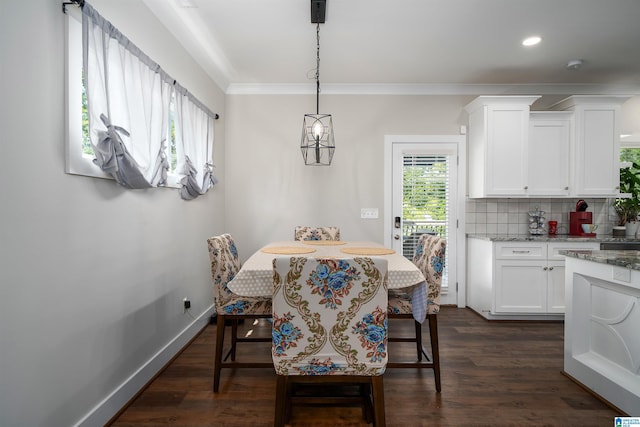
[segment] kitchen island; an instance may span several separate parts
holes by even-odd
[[[596,250],[570,251],[559,252],[566,256],[565,271],[565,317],[564,370],[566,374],[592,391],[626,414],[632,416],[640,416],[640,251],[602,251]]]

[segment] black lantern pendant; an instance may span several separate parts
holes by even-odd
[[[326,3],[326,0],[311,0],[311,19],[312,23],[316,23],[317,43],[317,62],[315,78],[316,80],[316,114],[305,114],[303,122],[301,145],[302,154],[306,165],[329,166],[332,160],[335,149],[335,144],[332,117],[330,114],[319,114],[319,100],[320,84],[319,80],[320,48],[319,39],[320,23],[324,23]]]

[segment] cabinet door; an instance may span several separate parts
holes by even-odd
[[[554,113],[532,113],[529,126],[529,141],[527,151],[528,164],[527,193],[532,196],[561,196],[569,194],[569,155],[571,122],[569,113],[562,113],[556,118],[552,117]]]
[[[573,242],[569,241],[567,242],[556,242],[548,243],[547,255],[547,259],[551,261],[551,260],[560,261],[564,262],[565,256],[558,253],[563,250],[600,250],[600,243],[592,241],[590,242]]]
[[[564,313],[565,309],[565,267],[563,261],[548,261],[547,279],[548,277],[547,286],[547,313]]]
[[[496,260],[494,307],[495,313],[546,313],[547,299],[547,278],[546,261]]]
[[[528,139],[529,107],[509,106],[488,106],[487,127],[486,178],[486,196],[525,196],[526,158],[526,147]]]
[[[615,196],[619,191],[619,142],[617,118],[618,114],[618,107],[608,107],[588,106],[576,111],[576,143],[575,174],[575,194],[579,196]]]

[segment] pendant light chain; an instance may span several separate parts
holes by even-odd
[[[319,99],[320,83],[319,79],[320,57],[320,23],[317,23],[317,31],[316,29],[317,37],[317,53],[316,78],[316,90],[317,94],[316,103],[316,113],[319,114]]]

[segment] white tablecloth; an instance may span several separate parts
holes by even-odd
[[[425,278],[419,269],[409,260],[400,254],[396,253],[385,255],[356,255],[343,253],[340,249],[349,248],[384,248],[384,246],[374,242],[335,242],[340,244],[333,245],[306,243],[302,241],[285,241],[270,243],[253,254],[243,265],[241,269],[228,285],[232,292],[242,296],[271,296],[273,275],[272,259],[278,254],[264,253],[261,249],[274,247],[314,249],[312,253],[286,254],[292,256],[327,257],[341,258],[363,256],[380,257],[388,260],[388,289],[399,289],[406,288],[406,291],[412,293],[412,303],[415,319],[421,323],[425,320],[426,313],[427,289]]]

